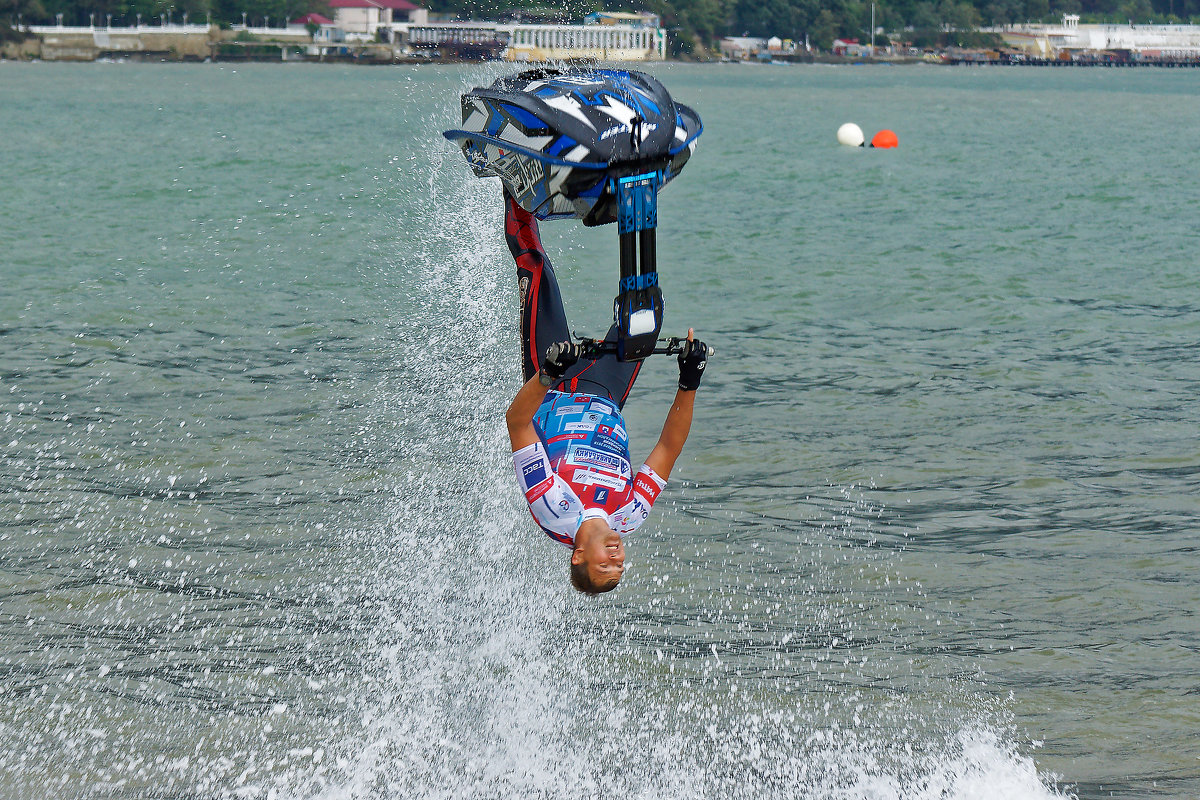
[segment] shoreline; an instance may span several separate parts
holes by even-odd
[[[186,46],[152,40],[154,29],[146,29],[147,41],[138,49],[109,49],[97,46],[89,34],[79,40],[35,35],[21,42],[7,42],[0,46],[0,61],[62,63],[128,62],[133,63],[305,63],[351,64],[367,66],[472,64],[507,60],[454,57],[425,51],[405,52],[392,44],[375,42],[341,43],[335,46],[292,40],[235,41],[208,39],[188,42]],[[610,63],[681,63],[768,66],[819,64],[849,66],[907,66],[912,65],[1068,68],[1200,68],[1200,57],[1165,57],[1134,59],[1101,56],[1064,59],[1040,58],[983,51],[951,51],[927,56],[853,57],[824,54],[782,55],[769,59],[751,60],[670,58],[640,62],[615,61]],[[580,63],[595,65],[594,61],[540,62],[506,61],[516,66]]]
[[[389,60],[346,56],[331,56],[323,58],[267,58],[257,57],[235,58],[216,58],[176,57],[160,53],[146,53],[136,55],[124,54],[91,58],[69,58],[11,57],[0,53],[0,63],[52,64],[121,63],[152,64],[312,64],[351,65],[369,67],[404,66],[439,66],[490,63],[510,63],[513,67],[546,66],[564,62],[513,62],[439,58],[398,58]],[[1178,69],[1200,68],[1200,60],[1170,60],[1135,62],[1129,61],[1071,61],[1044,59],[1022,61],[967,59],[956,58],[937,61],[918,59],[815,59],[811,60],[762,62],[753,66],[899,66],[926,65],[943,67],[1064,68],[1105,68],[1114,69],[1137,68]],[[605,62],[613,64],[686,64],[730,66],[738,62],[729,62],[682,59],[667,59],[647,62]],[[585,62],[594,66],[596,62]]]

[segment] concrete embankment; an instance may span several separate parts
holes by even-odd
[[[19,42],[8,42],[0,43],[0,59],[17,60],[27,60],[39,58],[41,51],[41,42],[35,37]]]
[[[105,57],[133,57],[178,60],[203,60],[210,57],[210,42],[221,33],[215,26],[189,26],[179,25],[114,29],[81,27],[31,26],[29,32],[34,35],[23,42],[7,46],[3,56],[10,58],[38,58],[49,61],[90,61]]]
[[[5,44],[0,51],[0,57],[11,59],[40,59],[48,61],[92,61],[103,58],[180,61],[227,60],[285,60],[322,54],[307,52],[314,47],[311,34],[302,28],[231,30],[205,25],[166,25],[129,28],[32,26],[28,29],[31,37],[22,42]],[[348,45],[359,50],[373,45]]]

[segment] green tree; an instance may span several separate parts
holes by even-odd
[[[977,8],[969,3],[964,2],[953,3],[949,0],[945,0],[939,10],[945,24],[954,30],[965,31],[977,29],[982,23],[982,18]]]
[[[0,43],[8,41],[23,41],[26,35],[19,29],[25,25],[41,22],[47,18],[47,12],[39,0],[0,0]]]
[[[986,25],[1005,25],[1020,21],[1021,8],[1017,0],[991,0],[981,11]]]
[[[807,28],[811,18],[806,12],[806,8],[790,0],[738,0],[734,10],[735,16],[735,25],[738,32],[760,37],[778,36],[782,38],[799,38]]]
[[[840,26],[839,21],[832,11],[823,8],[814,20],[811,32],[811,44],[820,49],[827,50],[831,48],[833,40],[837,37]]]
[[[1048,0],[1025,0],[1022,16],[1023,20],[1034,21],[1042,21],[1049,19],[1049,9]]]
[[[1144,23],[1152,18],[1155,12],[1148,0],[1129,0],[1120,6],[1119,13],[1124,19],[1131,21],[1135,24]]]
[[[1065,14],[1080,14],[1082,11],[1082,3],[1078,0],[1053,0],[1051,10],[1051,14],[1056,17],[1060,17]]]

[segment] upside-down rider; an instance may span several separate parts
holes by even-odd
[[[505,414],[516,474],[535,521],[552,539],[570,548],[570,580],[577,590],[592,595],[613,590],[623,575],[625,555],[622,536],[637,529],[647,518],[685,443],[692,423],[694,399],[707,361],[708,348],[688,331],[688,345],[679,356],[679,387],[656,445],[635,475],[632,470],[628,439],[621,411],[640,369],[641,361],[621,362],[614,353],[605,353],[595,360],[579,359],[579,346],[572,343],[559,288],[552,267],[542,247],[536,219],[505,192],[505,234],[516,264],[521,298],[521,339],[525,382]],[[614,340],[615,324],[605,339]]]

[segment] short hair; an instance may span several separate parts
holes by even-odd
[[[610,591],[616,587],[620,581],[619,575],[604,584],[599,584],[592,581],[586,563],[570,564],[570,578],[572,586],[578,591],[589,596],[593,596]]]

